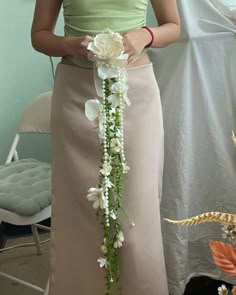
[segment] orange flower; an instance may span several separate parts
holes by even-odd
[[[233,295],[236,295],[236,286],[234,286],[232,292]]]
[[[216,241],[210,240],[209,244],[215,264],[222,270],[228,274],[232,275],[236,275],[236,248],[235,248],[228,244],[218,241]]]

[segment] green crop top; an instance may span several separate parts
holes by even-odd
[[[139,29],[146,24],[146,16],[148,1],[150,0],[63,0],[63,9],[65,28],[64,26],[65,36],[79,37],[87,35],[94,36],[109,27],[114,32],[124,33],[131,30]],[[92,67],[92,63],[89,61],[75,58],[70,56],[69,59],[75,64],[87,67]]]

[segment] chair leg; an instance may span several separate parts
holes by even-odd
[[[3,277],[10,280],[11,281],[17,284],[19,284],[30,288],[35,290],[36,291],[37,291],[44,294],[45,291],[41,288],[28,282],[27,282],[15,277],[2,272],[0,272],[0,277]]]
[[[36,245],[37,251],[37,255],[42,255],[42,250],[39,237],[38,230],[36,225],[32,224],[31,227],[33,235]]]
[[[46,287],[44,291],[44,294],[42,295],[48,295],[49,293],[49,282],[50,282],[48,279]]]

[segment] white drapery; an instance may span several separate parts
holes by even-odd
[[[165,159],[163,193],[161,208],[163,217],[174,219],[182,219],[208,211],[218,210],[216,202],[222,202],[229,212],[236,212],[236,150],[231,139],[231,130],[236,130],[236,23],[218,6],[216,8],[216,0],[178,0],[179,10],[182,22],[182,30],[181,37],[178,42],[158,51],[154,50],[150,52],[153,62],[162,97],[165,135]],[[164,243],[170,291],[171,295],[182,295],[186,284],[191,277],[203,275],[232,282],[233,278],[224,274],[214,265],[210,252],[208,243],[209,239],[221,239],[221,233],[220,226],[216,224],[205,224],[189,228],[176,227],[163,222]],[[231,12],[234,7],[227,6]],[[217,0],[218,5],[222,1]]]
[[[235,21],[236,21],[236,1],[234,0],[210,0],[213,5],[224,15],[229,18]]]

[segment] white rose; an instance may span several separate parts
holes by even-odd
[[[124,48],[122,40],[122,36],[118,33],[112,32],[111,30],[107,29],[102,33],[97,35],[94,39],[94,41],[89,43],[87,49],[93,52],[94,55],[98,58],[102,60],[106,60],[111,61],[116,59],[120,57],[124,51]]]
[[[127,65],[128,54],[124,54],[123,37],[118,33],[113,32],[109,29],[106,29],[103,33],[96,35],[93,41],[94,42],[90,42],[87,48],[90,52],[89,51],[88,57],[91,61],[95,62],[98,69],[98,76],[102,79],[117,77],[118,76],[117,67],[123,68]]]

